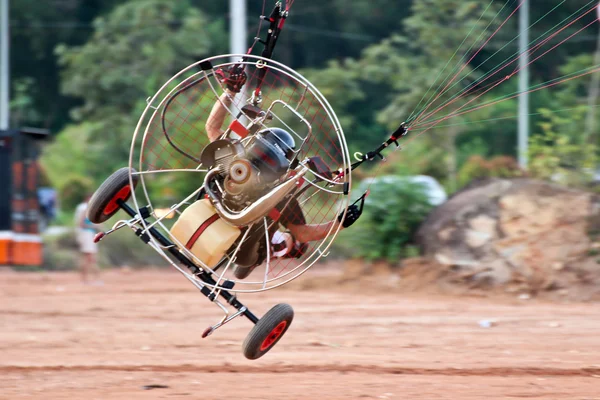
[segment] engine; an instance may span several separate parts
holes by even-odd
[[[219,173],[216,179],[216,186],[221,189],[223,205],[234,211],[239,211],[251,204],[279,183],[288,170],[290,163],[281,148],[267,140],[258,133],[245,144],[227,139],[215,141],[205,148],[201,157],[203,165],[218,169]]]

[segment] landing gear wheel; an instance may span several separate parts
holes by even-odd
[[[261,357],[269,351],[281,338],[290,326],[294,316],[294,312],[291,306],[287,304],[278,304],[269,310],[255,325],[246,338],[243,344],[243,352],[246,358],[253,360]]]
[[[111,218],[119,209],[118,200],[127,201],[131,196],[132,189],[130,186],[130,182],[129,178],[130,172],[137,172],[133,169],[125,167],[116,171],[106,179],[93,195],[89,202],[87,214],[89,220],[93,223],[99,224],[104,222]],[[133,185],[134,190],[139,180],[138,175],[132,175]]]

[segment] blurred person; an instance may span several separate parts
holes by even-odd
[[[87,194],[83,202],[76,207],[75,214],[76,240],[78,244],[80,253],[79,262],[81,277],[83,283],[89,283],[88,280],[90,273],[93,274],[96,280],[92,283],[103,284],[99,279],[100,271],[97,262],[98,245],[93,241],[95,236],[99,231],[98,227],[90,221],[86,216],[88,205],[91,195]]]
[[[318,224],[308,224],[303,213],[301,206],[295,198],[284,200],[275,208],[280,215],[278,221],[269,228],[271,248],[271,256],[275,258],[301,258],[308,249],[308,243],[326,238],[331,231],[335,224],[342,224],[341,229],[349,227],[360,217],[362,210],[354,204],[348,208],[345,218],[342,212],[336,220]],[[225,88],[223,93],[215,103],[207,120],[205,128],[208,138],[212,142],[222,137],[225,132],[222,127],[235,97],[246,83],[247,77],[243,67],[233,66],[227,70],[219,69],[214,73]],[[243,279],[250,274],[252,270],[264,262],[265,244],[263,227],[252,230],[247,240],[238,253],[234,274],[239,279]],[[267,128],[258,132],[264,139],[282,152],[287,160],[291,162],[295,154],[295,141],[291,134],[282,128]],[[285,231],[279,231],[279,223],[283,226]],[[252,146],[248,150],[249,154],[253,151]],[[239,254],[247,255],[246,259]],[[263,256],[260,255],[262,249]]]
[[[40,216],[40,231],[43,232],[48,226],[56,217],[56,190],[52,188],[48,187],[40,187],[37,191],[39,208]]]

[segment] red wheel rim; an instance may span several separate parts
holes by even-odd
[[[260,351],[264,351],[271,347],[281,336],[283,333],[287,325],[287,321],[282,321],[277,325],[265,339],[262,344],[260,348]]]
[[[110,201],[105,208],[103,212],[104,215],[110,215],[119,208],[117,201],[120,200],[126,201],[129,197],[131,192],[130,186],[128,185],[121,189]]]

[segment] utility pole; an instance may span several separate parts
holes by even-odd
[[[596,115],[595,110],[600,92],[600,73],[597,72],[593,74],[588,97],[588,112],[586,120],[584,138],[584,143],[587,143],[589,139],[595,135],[596,125]],[[594,65],[598,65],[600,62],[600,32],[599,30],[597,41],[597,46],[594,58],[595,58]],[[597,17],[600,21],[600,3],[597,9],[598,14]]]
[[[529,129],[530,122],[529,119],[529,95],[527,92],[529,87],[530,73],[528,63],[529,65],[529,33],[528,29],[529,25],[529,0],[524,0],[520,10],[520,17],[519,21],[520,37],[519,44],[521,57],[520,58],[519,89],[520,94],[519,99],[519,112],[518,135],[518,158],[520,167],[526,170],[528,166],[528,151]]]
[[[247,51],[247,11],[246,0],[230,0],[230,54],[245,54]],[[236,96],[237,98],[233,105],[233,110],[234,114],[238,114],[243,104],[245,104],[248,96],[244,89]],[[231,62],[239,62],[240,58],[232,58]],[[241,121],[244,122],[246,118],[242,118]]]
[[[247,50],[247,13],[246,0],[230,0],[230,50],[232,54],[245,54]],[[231,60],[235,62],[240,60]]]
[[[0,0],[0,131],[9,129],[9,96],[10,92],[9,79],[9,6],[9,0]]]

